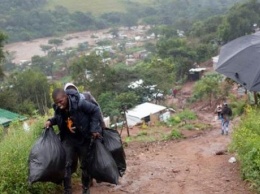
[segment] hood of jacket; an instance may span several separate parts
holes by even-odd
[[[78,88],[72,83],[66,83],[64,87],[64,91],[65,91],[69,88],[67,87],[72,87],[76,89],[77,91],[78,92],[79,92]]]

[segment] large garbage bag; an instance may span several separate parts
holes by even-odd
[[[78,166],[78,155],[75,153],[73,156],[71,167],[71,172],[72,174],[76,172],[77,172]]]
[[[28,179],[29,183],[40,182],[52,182],[60,185],[64,177],[65,171],[65,166],[66,158],[65,151],[62,146],[60,140],[52,128],[47,128],[49,129],[45,129],[40,138],[36,142],[32,148],[29,157],[29,175]]]
[[[87,169],[90,176],[101,182],[106,182],[114,184],[118,184],[119,174],[116,163],[115,162],[110,152],[107,150],[99,139],[96,139],[91,142],[88,158],[88,169]]]
[[[117,130],[106,128],[107,129],[103,130],[103,142],[106,148],[109,150],[113,157],[117,165],[120,176],[122,177],[126,170],[126,158],[122,143],[121,138]]]

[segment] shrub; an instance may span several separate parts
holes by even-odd
[[[186,109],[181,112],[176,114],[170,118],[169,119],[167,123],[168,125],[173,126],[178,124],[185,120],[185,121],[188,120],[193,120],[197,118],[196,114],[192,111],[188,109]]]
[[[231,150],[236,151],[238,155],[238,159],[240,160],[241,164],[241,169],[242,177],[252,183],[252,184],[260,193],[260,122],[259,118],[260,110],[255,108],[247,107],[245,116],[242,119],[239,125],[234,132],[231,146]]]
[[[245,100],[237,100],[237,98],[235,96],[231,95],[229,97],[231,103],[230,104],[233,114],[234,118],[236,116],[241,116],[244,112],[245,106],[246,108],[247,101]]]
[[[182,112],[178,113],[178,117],[179,116],[181,120],[195,120],[197,118],[196,114],[192,111],[188,109],[183,110]]]
[[[170,117],[168,121],[168,124],[171,125],[175,125],[181,122],[181,121],[180,117],[176,116],[172,116],[174,117]]]
[[[5,194],[10,194],[8,193],[17,194],[23,194],[32,193],[37,194],[54,193],[58,187],[56,185],[49,183],[37,183],[29,186],[27,182],[28,174],[28,157],[32,146],[36,140],[40,135],[42,131],[43,122],[47,119],[41,118],[31,127],[30,131],[24,131],[21,123],[17,122],[12,123],[10,127],[8,128],[8,132],[3,138],[0,142],[0,172],[1,176],[0,187],[0,193]]]
[[[187,124],[183,126],[185,129],[189,130],[193,130],[195,128],[193,124]]]
[[[182,135],[180,131],[175,129],[172,129],[171,133],[165,136],[164,139],[167,140],[179,139],[182,138]]]
[[[205,74],[199,81],[197,81],[194,87],[194,91],[193,94],[191,102],[192,101],[196,101],[206,99],[204,100],[208,100],[211,102],[218,97],[221,93],[221,85],[222,77],[220,74],[216,73],[207,73],[209,74]]]
[[[139,136],[147,136],[148,135],[147,131],[141,131],[136,135]]]

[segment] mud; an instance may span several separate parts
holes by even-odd
[[[241,180],[239,172],[239,163],[228,163],[228,159],[234,155],[224,151],[226,151],[231,140],[232,132],[232,127],[230,136],[222,136],[218,127],[220,124],[218,120],[215,120],[215,115],[206,114],[201,114],[202,122],[212,123],[214,129],[198,133],[199,136],[186,134],[188,138],[178,141],[172,141],[145,143],[132,142],[126,147],[127,161],[128,169],[124,177],[120,179],[120,184],[116,186],[105,183],[95,183],[91,190],[91,194],[109,193],[118,194],[132,193],[137,194],[155,194],[159,193],[170,194],[214,194],[219,193],[224,194],[252,194],[247,184]],[[75,189],[77,194],[81,193],[79,182]],[[217,154],[221,151],[223,154]]]

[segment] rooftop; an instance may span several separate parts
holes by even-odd
[[[17,120],[21,121],[26,119],[26,117],[10,111],[3,109],[0,108],[0,125],[5,126],[3,127],[7,127],[10,123],[11,122]]]

